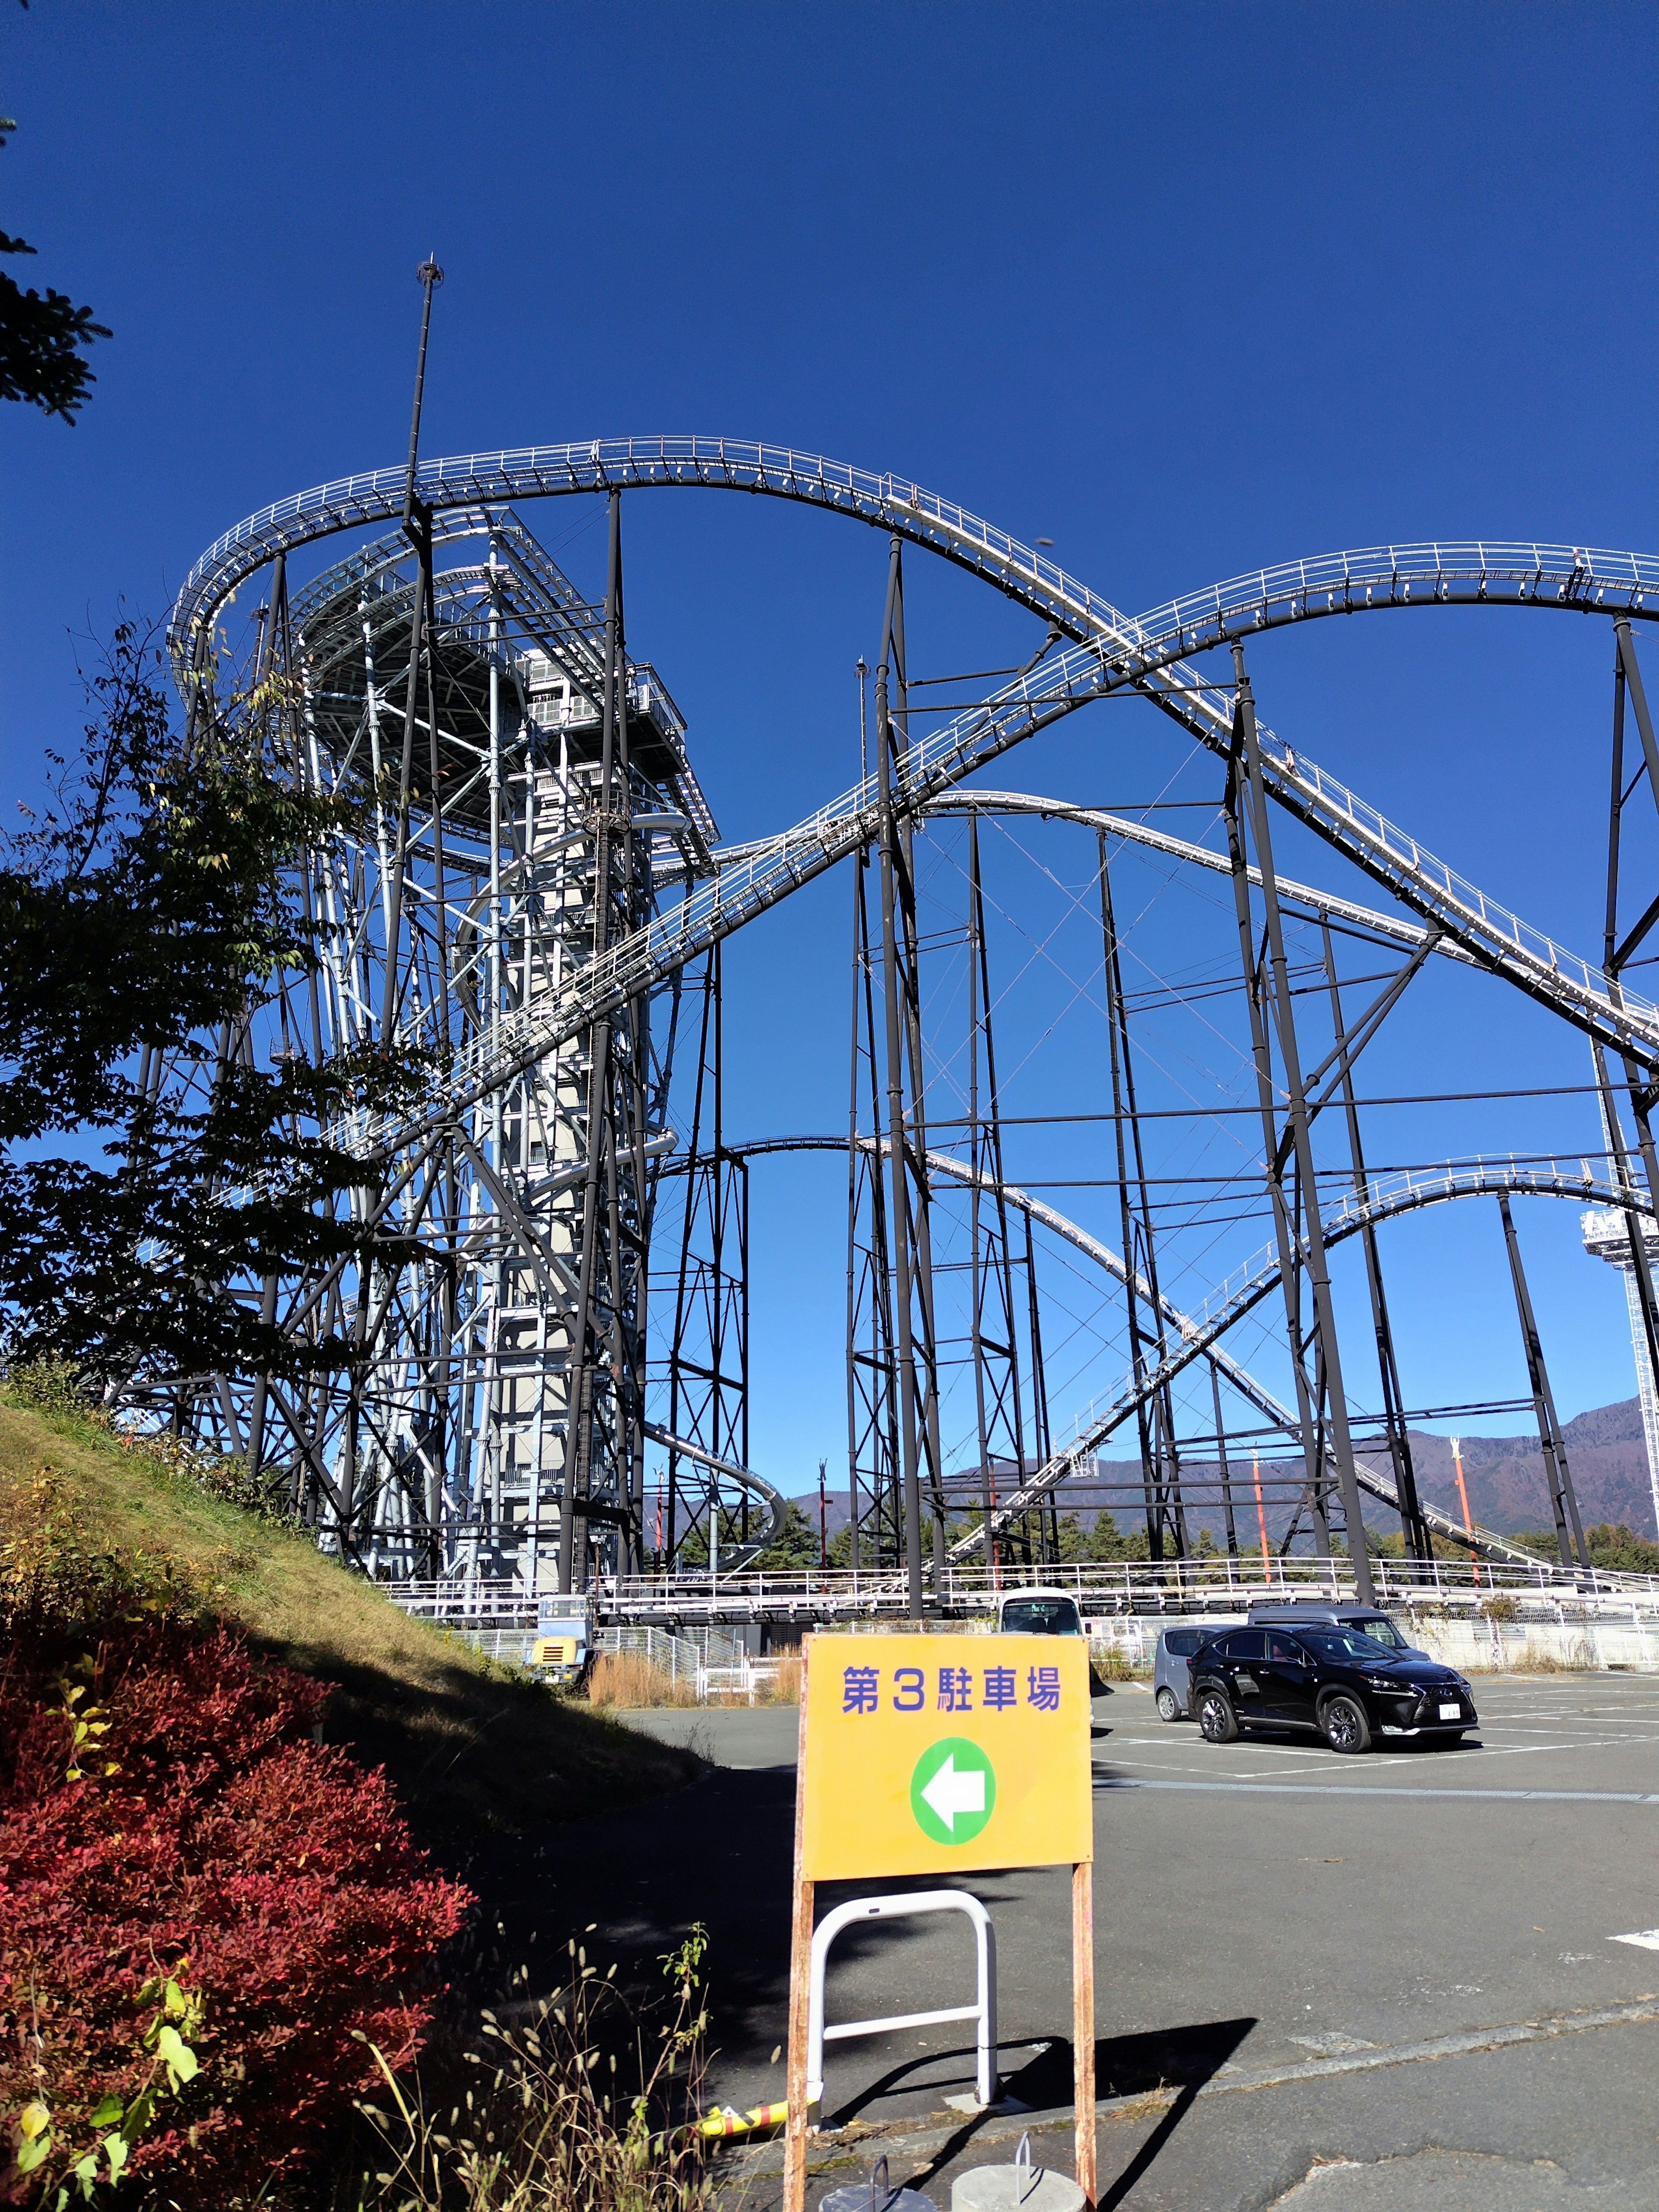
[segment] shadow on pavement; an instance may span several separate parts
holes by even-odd
[[[1094,2050],[1097,2096],[1129,2095],[1162,2087],[1197,2088],[1214,2075],[1258,2024],[1255,2017],[1243,2017],[1099,2039]],[[1073,2045],[1069,2039],[1055,2039],[1018,2073],[1003,2077],[1002,2095],[1036,2111],[1068,2104],[1073,2095]]]
[[[1097,2198],[1097,2212],[1113,2212],[1152,2166],[1190,2110],[1203,2086],[1213,2077],[1257,2024],[1253,2018],[1206,2024],[1146,2038],[1116,2039],[1097,2045],[1097,2084],[1103,2081],[1102,2054],[1134,2045],[1124,2062],[1129,2068],[1148,2065],[1160,2049],[1167,2051],[1170,2063],[1164,2069],[1164,2080],[1181,2084],[1176,2100],[1121,2173]],[[1151,2052],[1139,2046],[1152,2045]]]
[[[1175,2133],[1203,2087],[1223,2068],[1259,2022],[1253,2017],[1241,2017],[1099,2040],[1096,2046],[1097,2093],[1104,2097],[1176,2087],[1176,2099],[1126,2170],[1102,2191],[1096,2212],[1113,2212],[1151,2167]],[[1047,2044],[1022,2068],[1001,2081],[1002,2110],[1015,2101],[1035,2112],[1066,2106],[1073,2097],[1073,2043],[1063,2038]],[[926,2170],[912,2176],[907,2185],[925,2191],[930,2180],[962,2155],[983,2123],[978,2116],[969,2118],[941,2145]],[[864,2104],[891,2091],[915,2066],[896,2069],[853,2104],[823,2122],[826,2128],[845,2125]],[[936,2057],[962,2057],[972,2069],[971,2046],[959,2053],[935,2053]]]
[[[1096,2094],[1101,2097],[1127,2095],[1163,2088],[1198,2089],[1214,2075],[1258,2024],[1254,2016],[1100,2039],[1096,2045]],[[1031,2038],[1018,2043],[1001,2042],[1000,2104],[1044,2112],[1071,2104],[1073,2090],[1073,2046],[1070,2039]],[[867,2084],[822,2120],[825,2130],[841,2129],[903,2087],[908,2078],[958,2061],[963,2081],[971,2085],[975,2059],[974,2045],[965,2043],[958,2048],[934,2050],[901,2063]],[[1012,2072],[1007,2071],[1009,2054],[1029,2050],[1033,2055]]]

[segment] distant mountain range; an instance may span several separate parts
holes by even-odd
[[[1636,1398],[1586,1411],[1564,1425],[1569,1466],[1584,1524],[1621,1523],[1651,1539],[1656,1529],[1638,1401]],[[1534,1435],[1459,1437],[1470,1513],[1477,1523],[1502,1534],[1552,1526],[1542,1457]],[[1448,1438],[1413,1430],[1409,1437],[1419,1487],[1424,1500],[1461,1520],[1451,1449]],[[1230,1459],[1241,1540],[1248,1540],[1256,1524],[1248,1455]],[[1076,1510],[1085,1528],[1092,1524],[1098,1496],[1067,1497],[1073,1490],[1090,1491],[1090,1477],[1061,1486],[1056,1502],[1061,1512]],[[1139,1461],[1100,1459],[1092,1482],[1139,1485]],[[832,1536],[848,1520],[848,1494],[843,1489],[825,1497],[827,1533]],[[1139,1524],[1139,1500],[1126,1490],[1110,1501],[1119,1525],[1127,1530]],[[1194,1456],[1182,1462],[1194,1482],[1214,1482],[1216,1462]],[[1297,1467],[1281,1455],[1261,1462],[1263,1477],[1292,1477]],[[1270,1537],[1281,1532],[1290,1516],[1288,1505],[1269,1504],[1266,1512]],[[816,1490],[794,1500],[811,1525],[817,1526],[819,1501]],[[1367,1524],[1386,1534],[1390,1517],[1380,1503],[1370,1502]],[[1193,1523],[1220,1533],[1221,1512],[1206,1509],[1192,1516]],[[1387,1477],[1391,1472],[1387,1453],[1367,1449],[1363,1454]],[[1012,1468],[998,1469],[998,1488],[1006,1493],[1012,1478]]]
[[[1632,1399],[1586,1411],[1564,1425],[1563,1436],[1582,1519],[1586,1526],[1601,1522],[1622,1523],[1650,1539],[1656,1534],[1651,1489],[1638,1401]],[[1534,1431],[1532,1436],[1459,1438],[1471,1513],[1478,1522],[1500,1534],[1552,1525],[1541,1458]],[[1411,1431],[1412,1451],[1420,1492],[1426,1500],[1455,1514],[1458,1506],[1449,1440]]]

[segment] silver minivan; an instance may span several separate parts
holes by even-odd
[[[1242,1625],[1238,1620],[1206,1620],[1200,1622],[1174,1625],[1160,1631],[1155,1650],[1152,1682],[1156,1707],[1162,1719],[1170,1723],[1190,1717],[1190,1661],[1203,1642],[1231,1627]]]

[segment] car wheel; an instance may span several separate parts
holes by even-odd
[[[1320,1721],[1327,1741],[1334,1750],[1342,1753],[1353,1754],[1365,1752],[1370,1746],[1370,1732],[1364,1711],[1356,1698],[1340,1692],[1329,1697],[1321,1710]]]
[[[1157,1709],[1162,1719],[1166,1723],[1172,1723],[1179,1721],[1182,1717],[1182,1707],[1172,1690],[1166,1685],[1158,1689],[1156,1698]]]
[[[1239,1732],[1237,1721],[1230,1701],[1222,1692],[1212,1690],[1205,1692],[1200,1702],[1198,1714],[1200,1729],[1206,1741],[1217,1744],[1225,1744],[1237,1740]]]

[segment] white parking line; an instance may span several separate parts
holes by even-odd
[[[1494,1717],[1514,1722],[1534,1721],[1560,1725],[1606,1723],[1610,1721],[1647,1729],[1659,1727],[1659,1717],[1618,1707],[1555,1711],[1508,1707],[1482,1700],[1483,1711]]]
[[[1608,1940],[1659,1951],[1659,1929],[1651,1929],[1611,1936]]]
[[[1311,1746],[1264,1743],[1252,1744],[1251,1748],[1265,1753],[1302,1758],[1328,1756],[1328,1749],[1322,1745],[1316,1749]],[[1176,1749],[1184,1747],[1179,1741],[1163,1737],[1118,1737],[1114,1742],[1133,1747]]]
[[[1559,1744],[1482,1745],[1465,1749],[1443,1748],[1434,1752],[1373,1752],[1365,1759],[1366,1772],[1417,1763],[1430,1755],[1437,1770],[1455,1761],[1509,1756],[1529,1756],[1595,1747],[1619,1747],[1616,1738],[1601,1746]],[[1148,1762],[1120,1758],[1115,1749],[1108,1748],[1097,1754],[1097,1764],[1152,1773],[1210,1773],[1240,1779],[1273,1771],[1257,1765],[1243,1770],[1227,1770],[1169,1758]],[[1253,1742],[1245,1747],[1249,1754],[1275,1753],[1304,1760],[1305,1771],[1313,1763],[1326,1764],[1335,1756],[1327,1748],[1289,1747]],[[1124,1739],[1125,1746],[1164,1749],[1162,1739]],[[1647,1796],[1633,1793],[1632,1802],[1649,1802]],[[1594,1796],[1624,1794],[1595,1791],[1585,1794]],[[1561,1795],[1557,1792],[1512,1793],[1503,1794]]]
[[[1600,1790],[1574,1790],[1434,1787],[1323,1781],[1273,1783],[1221,1778],[1206,1782],[1159,1778],[1106,1780],[1099,1786],[1107,1790],[1158,1790],[1284,1795],[1431,1798],[1623,1804],[1659,1808],[1659,1794]]]
[[[1644,1748],[1650,1747],[1649,1739],[1620,1735],[1612,1737],[1569,1737],[1547,1746],[1551,1748],[1586,1749],[1614,1746],[1635,1746]],[[1519,1739],[1513,1747],[1526,1748],[1530,1743],[1544,1747],[1551,1735],[1559,1739],[1559,1730],[1547,1732],[1505,1729],[1500,1725],[1496,1727],[1482,1727],[1483,1737]]]

